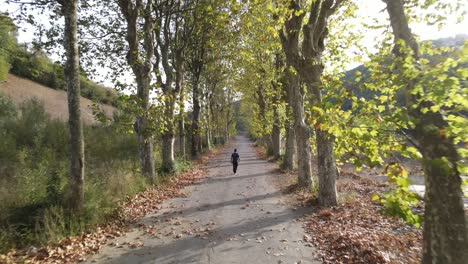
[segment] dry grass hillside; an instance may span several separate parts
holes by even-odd
[[[0,83],[0,92],[10,98],[17,106],[23,102],[34,98],[43,103],[46,110],[52,118],[67,121],[68,119],[68,114],[67,95],[65,91],[52,89],[32,81],[9,74],[5,82]],[[97,122],[93,116],[91,107],[92,105],[92,101],[82,97],[81,100],[81,105],[82,117],[84,124],[90,125]],[[101,105],[107,117],[112,117],[113,112],[117,110],[115,107],[107,105]]]

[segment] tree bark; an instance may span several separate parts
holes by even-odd
[[[184,90],[181,81],[176,81],[176,85],[180,85],[179,94],[180,92],[179,99],[180,108],[179,119],[179,149],[180,155],[184,160],[186,157],[186,143],[185,122],[185,102]],[[182,78],[178,79],[180,80],[184,79]]]
[[[281,158],[281,129],[279,123],[279,119],[277,109],[274,109],[274,122],[272,130],[272,139],[273,155],[275,160],[277,160]]]
[[[67,92],[69,116],[70,146],[70,183],[69,209],[72,214],[79,214],[83,213],[84,203],[84,145],[83,128],[80,109],[80,81],[79,58],[79,53],[77,31],[77,18],[78,0],[70,0],[68,1],[62,1],[62,9],[65,20],[64,39],[64,45],[66,56],[65,73],[67,84]]]
[[[258,117],[259,120],[261,124],[262,129],[261,130],[260,136],[257,140],[257,144],[261,146],[267,146],[268,148],[268,141],[267,128],[266,111],[267,105],[266,98],[264,94],[264,87],[262,83],[257,86],[256,95],[255,99],[256,99],[259,108]]]
[[[167,125],[166,129],[162,135],[162,161],[161,168],[163,172],[169,173],[173,173],[175,170],[174,146],[175,138],[175,117],[174,110],[175,104],[174,97],[171,97],[172,93],[166,98],[165,103],[165,117],[167,121],[166,125]]]
[[[304,25],[303,20],[305,13],[298,15],[293,14],[302,10],[301,1],[292,0],[290,7],[293,11],[290,18],[285,23],[284,29],[281,35],[283,47],[290,47],[285,52],[288,64],[294,68],[301,79],[306,85],[308,89],[308,95],[313,97],[311,99],[315,106],[322,108],[322,101],[321,94],[322,84],[320,79],[322,74],[323,68],[321,57],[325,49],[325,45],[324,41],[328,33],[328,20],[330,15],[334,13],[344,0],[317,0],[309,3],[308,20]],[[320,120],[316,124],[318,157],[319,197],[319,203],[323,206],[332,206],[337,204],[337,197],[335,183],[338,172],[333,151],[333,146],[334,142],[331,135],[325,131],[320,130],[321,126]],[[298,143],[298,148],[305,145],[299,143],[308,131],[304,129],[305,124],[299,124],[296,119],[296,136]],[[298,89],[294,96],[294,102],[300,101],[303,105],[304,96],[299,96],[301,89]],[[297,106],[293,110],[295,116],[301,116],[303,121],[304,115],[302,106],[302,113],[298,114],[299,110]],[[301,45],[299,45],[299,32],[302,26],[303,36]],[[301,166],[301,159],[306,153],[298,152],[299,166]]]
[[[309,129],[304,120],[305,116],[304,111],[304,102],[305,96],[302,91],[302,88],[300,83],[299,76],[293,73],[289,70],[287,70],[288,82],[288,91],[294,103],[292,104],[293,120],[294,133],[296,140],[297,159],[298,167],[298,184],[303,187],[308,188],[313,188],[311,161],[312,156],[311,151],[311,145],[309,139]]]
[[[186,136],[185,129],[185,90],[183,85],[185,70],[183,66],[182,50],[178,50],[175,55],[176,69],[176,80],[175,84],[176,86],[176,90],[179,94],[179,129],[179,147],[180,155],[184,160],[186,156],[186,139],[185,134]]]
[[[207,127],[205,133],[206,149],[209,151],[211,148],[211,132],[208,126]]]
[[[296,142],[294,129],[293,126],[293,121],[292,108],[293,100],[288,91],[288,83],[287,79],[286,72],[283,71],[282,76],[280,80],[282,85],[281,86],[283,89],[283,100],[287,102],[287,106],[286,107],[287,111],[286,115],[287,117],[285,126],[286,130],[286,134],[285,151],[282,167],[283,169],[291,171],[294,169],[296,158],[296,149],[295,142]]]
[[[317,157],[317,165],[319,189],[319,194],[318,198],[320,206],[328,207],[338,205],[338,196],[336,188],[336,181],[339,175],[334,154],[334,136],[327,132],[321,129],[323,123],[320,118],[318,118],[315,125]],[[313,94],[312,101],[315,106],[321,108],[323,104],[321,92],[322,83],[321,81],[322,67],[318,65],[314,65],[305,78],[307,81],[309,94]]]
[[[338,203],[337,199],[336,180],[338,177],[338,172],[334,156],[334,141],[331,135],[317,127],[316,129],[317,154],[318,166],[319,199],[319,205],[325,207],[336,206]]]
[[[425,174],[425,183],[426,187],[423,238],[423,263],[449,263],[460,264],[465,263],[468,258],[468,236],[462,196],[460,172],[458,170],[457,163],[460,159],[452,138],[440,133],[448,128],[448,124],[441,113],[429,111],[424,114],[420,109],[434,105],[429,101],[423,101],[419,103],[418,96],[414,96],[409,93],[417,81],[413,79],[407,82],[406,100],[410,115],[415,124],[414,128],[408,132],[416,141],[423,157],[422,163]],[[394,54],[404,59],[405,55],[397,41],[402,39],[413,52],[413,56],[417,61],[419,57],[419,49],[408,25],[402,0],[383,0],[386,4],[395,40]],[[417,108],[412,108],[412,104],[419,104]],[[402,65],[397,64],[398,69],[402,69]]]
[[[212,101],[213,100],[212,95],[205,94],[205,115],[204,113],[205,121],[205,134],[206,148],[208,151],[210,150],[212,146],[212,142],[211,127],[212,117],[210,113],[210,105]]]
[[[200,125],[199,127],[200,119],[200,110],[201,110],[199,98],[200,94],[199,87],[199,83],[197,77],[194,77],[194,79],[192,82],[192,99],[193,109],[192,116],[193,114],[192,121],[192,141],[191,150],[192,158],[196,159],[199,158],[200,152],[201,139],[200,136]]]
[[[301,59],[299,47],[299,33],[304,16],[304,12],[297,15],[293,11],[289,18],[284,23],[283,29],[280,33],[280,37],[282,45],[286,58],[286,68],[285,73],[287,77],[287,91],[291,108],[292,106],[293,121],[296,139],[298,166],[298,181],[299,185],[307,188],[311,188],[313,184],[312,178],[311,161],[311,146],[309,140],[309,129],[305,123],[304,118],[304,104],[305,96],[300,81],[298,73],[298,65]],[[290,5],[291,10],[301,10],[300,2],[291,0]]]
[[[283,169],[288,170],[293,170],[294,168],[294,164],[296,156],[296,148],[295,141],[296,143],[294,130],[291,124],[288,124],[286,128],[286,136],[285,153],[283,163]]]
[[[152,0],[147,1],[146,6],[139,0],[135,2],[128,0],[119,0],[118,3],[121,11],[127,22],[127,26],[126,39],[129,45],[129,49],[126,58],[135,76],[137,87],[137,95],[142,113],[136,117],[136,122],[134,128],[138,138],[140,167],[142,175],[148,178],[151,183],[155,182],[155,170],[153,152],[153,140],[146,115],[149,109],[149,89],[150,89],[153,53],[153,34],[152,36],[153,20],[151,17],[152,5]],[[141,14],[139,13],[143,13],[144,20],[143,31],[143,45],[140,42],[140,32],[138,32],[138,25],[137,21]],[[143,52],[140,46],[143,46]],[[139,54],[144,53],[144,56]]]
[[[139,146],[139,156],[141,171],[142,175],[149,179],[153,183],[156,177],[154,159],[153,155],[154,151],[153,146],[153,139],[150,132],[148,128],[149,126],[148,121],[146,116],[142,115],[136,117],[136,123],[135,130],[137,134]],[[137,80],[137,95],[141,102],[141,108],[148,110],[149,108],[149,78],[142,78],[139,80]]]
[[[272,86],[274,91],[273,102],[273,116],[272,139],[271,137],[274,160],[277,160],[281,158],[281,129],[282,125],[280,119],[279,106],[281,102],[282,93],[281,88],[278,82],[281,82],[281,75],[283,74],[282,69],[283,63],[278,53],[275,58],[275,71],[279,79],[272,81]]]
[[[171,131],[167,131],[163,133],[162,138],[162,162],[161,166],[162,166],[161,170],[167,173],[171,173],[175,171],[174,150],[174,145],[175,139],[174,135]]]

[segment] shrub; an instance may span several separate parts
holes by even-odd
[[[6,56],[0,52],[0,81],[1,81],[5,80],[9,71],[10,67],[10,65]]]
[[[51,120],[40,103],[34,100],[26,102],[17,109],[0,94],[0,254],[11,248],[57,240],[66,236],[76,234],[104,221],[115,213],[120,200],[128,195],[132,195],[146,188],[147,184],[145,178],[136,173],[138,166],[138,149],[136,137],[125,129],[121,129],[119,123],[106,126],[85,127],[86,157],[85,202],[85,214],[80,218],[68,218],[63,202],[66,195],[68,179],[68,129],[66,124],[57,120]]]
[[[14,74],[31,80],[54,89],[67,90],[63,66],[57,63],[52,62],[43,52],[39,51],[32,53],[21,47],[19,47],[10,52],[10,59],[11,67],[10,72]],[[118,95],[116,91],[95,83],[88,79],[83,73],[80,77],[81,95],[86,98],[102,103],[115,105]],[[0,54],[0,79],[1,81],[2,62],[1,51]]]

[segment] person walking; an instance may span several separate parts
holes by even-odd
[[[234,174],[236,174],[238,165],[240,160],[240,157],[238,153],[237,154],[237,149],[234,149],[234,153],[232,153],[231,158],[231,162],[233,165],[233,170]]]

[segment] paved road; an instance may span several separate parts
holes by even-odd
[[[256,156],[255,151],[246,137],[238,136],[232,146],[238,149],[241,159],[237,175],[233,175],[230,160],[230,150],[222,153],[207,164],[209,177],[198,184],[185,189],[186,198],[179,198],[166,201],[158,212],[146,216],[133,231],[114,241],[115,244],[104,247],[100,254],[91,258],[88,263],[151,263],[166,264],[211,263],[215,264],[232,263],[246,264],[263,263],[321,263],[313,258],[314,250],[303,241],[303,231],[301,222],[295,220],[306,212],[307,208],[293,209],[287,205],[287,198],[272,185],[273,178],[283,176],[275,172],[276,165],[260,159]],[[129,247],[125,242],[137,243],[135,248]]]

